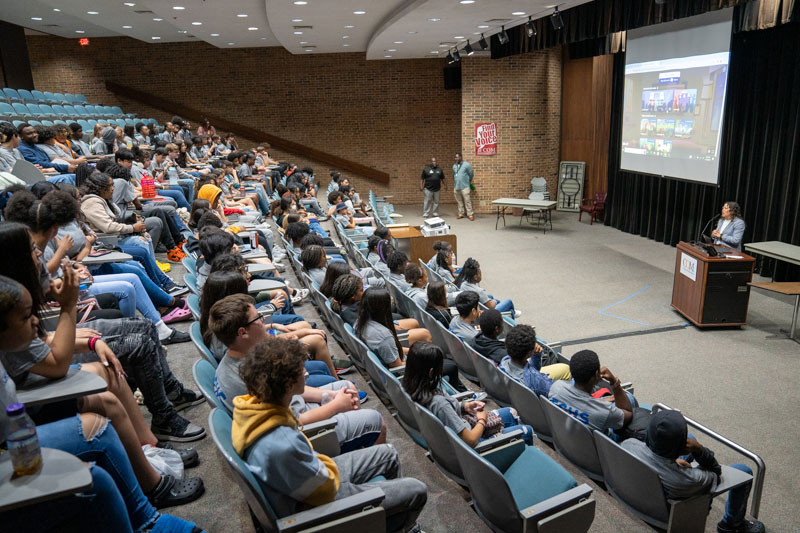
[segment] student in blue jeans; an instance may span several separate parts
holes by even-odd
[[[496,299],[478,285],[482,279],[482,273],[478,261],[472,258],[468,258],[464,263],[459,274],[454,283],[463,291],[471,291],[476,292],[479,296],[479,302],[491,309],[495,309],[499,312],[510,312],[512,318],[516,318],[522,315],[521,311],[516,310],[511,299],[507,299],[500,301]]]

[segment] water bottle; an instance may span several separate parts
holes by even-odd
[[[177,170],[174,166],[170,166],[168,169],[167,173],[168,173],[169,184],[174,185],[178,185],[178,174]]]
[[[11,459],[14,472],[17,476],[34,474],[40,470],[42,465],[42,457],[35,425],[31,419],[26,413],[24,404],[16,403],[6,406],[6,413],[9,418],[7,444]]]

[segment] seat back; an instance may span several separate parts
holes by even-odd
[[[368,349],[365,361],[366,370],[370,378],[371,385],[376,394],[385,402],[392,403],[386,388],[386,382],[387,378],[386,373],[381,371],[381,367],[385,368],[385,367],[380,359],[375,353]]]
[[[605,203],[607,196],[607,192],[605,191],[600,191],[602,192],[597,192],[594,194],[594,198],[593,202],[595,207],[603,207]]]
[[[85,95],[78,93],[79,94],[75,94],[76,101],[86,104],[88,103],[88,100]]]
[[[12,104],[12,106],[16,114],[23,116],[31,116],[32,114],[24,103],[16,102]]]
[[[20,89],[19,88],[18,93],[21,99],[26,102],[37,102],[37,100],[30,91],[29,91],[25,89]]]
[[[48,100],[42,92],[38,90],[32,90],[31,93],[34,99],[38,101],[39,102],[47,102]]]
[[[54,125],[60,124],[65,125],[66,125],[66,122],[63,120],[58,119],[53,121]]]
[[[464,346],[466,351],[471,358],[478,378],[485,392],[491,396],[497,403],[504,407],[511,406],[512,402],[509,393],[509,387],[508,383],[512,379],[501,370],[495,366],[494,362],[480,354],[465,343]]]
[[[73,107],[78,115],[83,116],[88,116],[89,114],[87,110],[85,109],[83,105],[79,104],[74,104]]]
[[[524,385],[509,377],[507,384],[511,403],[524,423],[530,425],[534,430],[537,437],[547,442],[552,442],[553,440],[548,420],[542,406],[542,401],[548,402],[547,398],[540,398],[531,390]]]
[[[126,125],[124,119],[115,119],[116,124],[124,128]]]
[[[208,347],[204,344],[199,322],[193,322],[190,327],[189,334],[192,341],[202,357],[207,361],[215,368],[218,366],[218,362]]]
[[[444,329],[442,325],[431,315],[425,310],[422,309],[419,316],[421,320],[421,325],[430,332],[432,338],[432,342],[441,348],[446,354],[448,351],[447,344],[443,333]]]
[[[63,106],[66,111],[70,116],[74,116],[79,115],[79,114],[73,106],[69,104],[67,104]]]
[[[33,115],[38,116],[44,115],[43,114],[38,105],[32,103],[28,103],[27,105],[28,109]]]
[[[196,274],[188,273],[183,276],[184,281],[191,292],[199,296],[201,295],[201,292],[197,285],[197,278]]]
[[[387,280],[386,284],[389,289],[398,310],[402,315],[408,318],[413,318],[419,320],[420,310],[416,303],[399,287]]]
[[[47,126],[53,126],[54,124],[55,123],[49,120],[43,120],[41,123],[42,125]],[[36,125],[32,123],[35,121],[31,121],[31,125]]]
[[[211,408],[223,408],[227,413],[227,409],[222,402],[219,401],[214,391],[215,368],[206,360],[200,359],[195,362],[192,368],[193,376],[196,383]]]
[[[44,115],[49,116],[55,116],[56,114],[50,105],[42,103],[41,103],[39,104],[38,105],[40,110]]]
[[[28,123],[29,124],[32,126],[39,126],[46,125],[44,126],[52,125],[52,123],[48,124],[43,124],[42,122],[35,120],[29,120]]]
[[[460,463],[455,455],[448,431],[439,419],[428,409],[412,401],[416,423],[427,445],[428,451],[436,466],[447,476],[462,486],[466,487],[467,483],[462,472]]]
[[[23,99],[18,93],[17,91],[11,88],[5,88],[4,87],[3,92],[6,98],[11,101],[22,101]]]
[[[26,183],[32,185],[45,179],[45,178],[41,171],[32,164],[24,159],[16,160],[15,166],[12,169],[11,174],[21,179]]]
[[[414,411],[415,409],[414,403],[402,387],[400,381],[387,369],[381,365],[379,369],[385,378],[383,383],[392,404],[395,408],[397,412],[397,420],[416,443],[422,447],[427,449],[427,444],[419,429]]]
[[[117,115],[124,115],[123,110],[118,106],[111,106],[111,112]]]
[[[57,102],[57,101],[53,93],[49,91],[46,91],[43,93],[46,100],[52,102]]]
[[[182,259],[181,264],[186,268],[189,273],[196,275],[197,271],[196,266],[196,259],[193,257],[187,255],[186,257]]]
[[[542,400],[541,404],[548,420],[556,450],[585,474],[591,478],[600,481],[604,480],[603,471],[594,442],[591,429],[571,416],[565,411],[550,401]]]
[[[352,327],[348,324],[343,322],[345,333],[346,331],[346,337],[348,344],[352,349],[350,356],[353,361],[362,368],[366,368],[368,353],[368,349],[364,343],[356,335]]]
[[[187,305],[193,316],[194,320],[199,321],[201,316],[200,302],[200,298],[195,294],[189,294],[186,298]]]
[[[17,115],[17,113],[14,109],[11,104],[4,102],[0,102],[0,115],[7,116],[12,116]]]
[[[456,364],[459,370],[469,379],[476,382],[479,381],[472,358],[467,352],[460,338],[448,330],[445,330],[437,321],[437,325],[441,330],[450,355]]]
[[[52,107],[56,114],[60,116],[67,116],[68,114],[64,106],[58,103],[54,103],[53,102]]]
[[[67,103],[69,102],[65,96],[61,93],[54,93],[54,97],[56,101],[58,101],[62,103]]]

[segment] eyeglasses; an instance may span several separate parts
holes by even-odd
[[[256,318],[253,319],[248,322],[243,326],[242,327],[246,328],[248,327],[252,324],[257,321],[262,321],[262,323],[264,318],[263,316],[259,314]]]

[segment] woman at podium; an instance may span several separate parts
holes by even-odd
[[[740,252],[742,248],[742,240],[745,229],[745,223],[741,216],[741,208],[737,202],[729,201],[723,204],[721,215],[716,228],[711,234],[714,239],[714,244],[723,244],[735,249]]]

